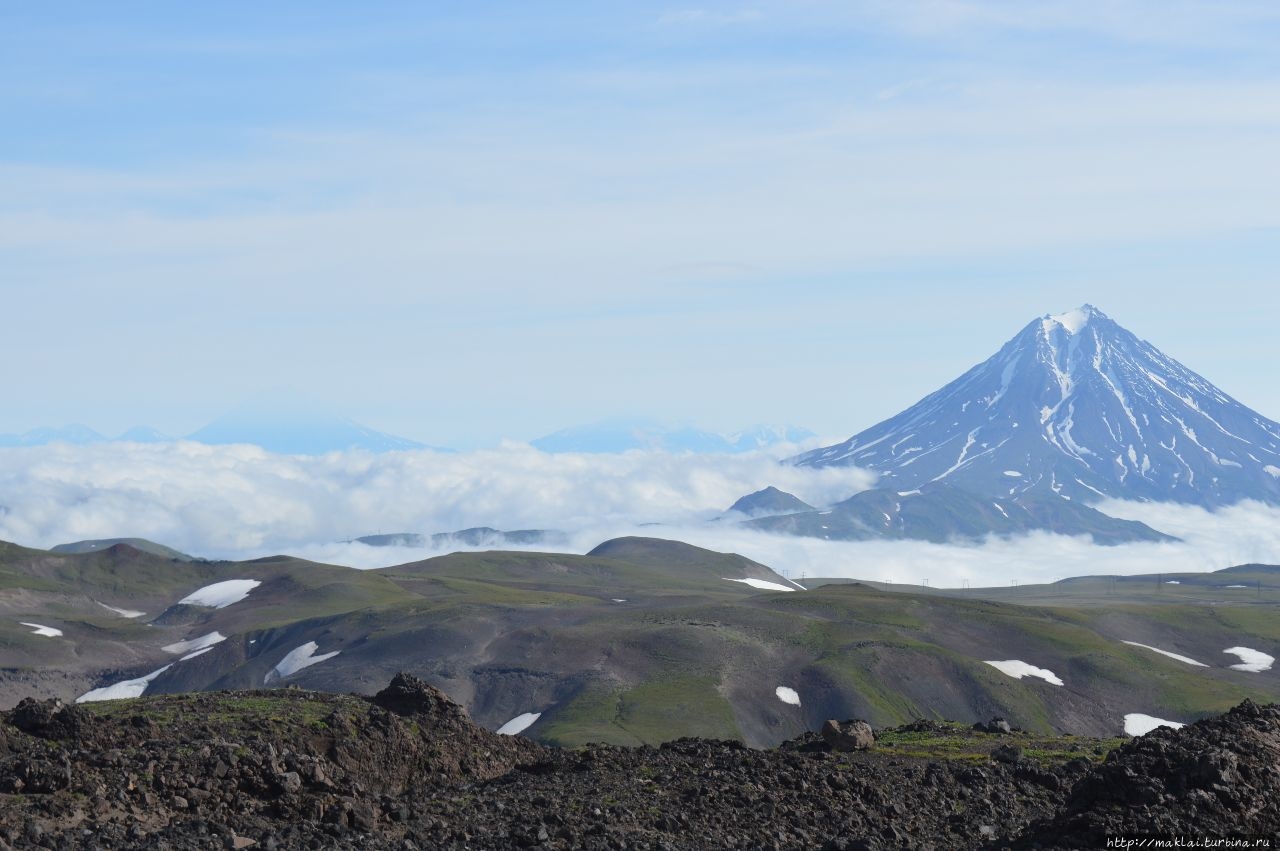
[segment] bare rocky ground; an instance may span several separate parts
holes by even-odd
[[[683,739],[655,748],[592,746],[570,752],[486,732],[437,689],[402,674],[374,698],[286,690],[182,694],[82,706],[27,700],[3,715],[0,727],[0,848],[93,849],[507,849],[879,849],[1094,848],[1106,833],[1256,834],[1280,843],[1280,707],[1249,704],[1178,731],[1164,730],[1124,743],[1025,734],[924,721],[879,733],[871,750],[835,752],[823,737],[812,733],[771,750],[750,750],[735,742]]]

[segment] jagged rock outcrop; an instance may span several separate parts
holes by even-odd
[[[1075,786],[1064,807],[1053,818],[1034,826],[1021,847],[1093,848],[1106,835],[1143,834],[1211,836],[1256,835],[1280,839],[1280,705],[1259,706],[1247,700],[1225,714],[1180,729],[1160,728],[1111,753],[1104,763]]]
[[[1100,832],[1250,833],[1275,837],[1280,828],[1280,708],[1245,704],[1218,718],[1132,740],[1096,763],[1112,742],[1037,738],[1026,732],[982,732],[969,725],[924,721],[880,733],[871,748],[843,753],[813,732],[773,750],[752,750],[736,742],[683,738],[654,749],[594,745],[568,752],[485,731],[437,688],[402,674],[372,699],[292,690],[167,695],[77,707],[28,700],[0,716],[0,851],[12,848],[97,849],[445,849],[803,849],[1079,847]]]

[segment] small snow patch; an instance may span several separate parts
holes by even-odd
[[[339,655],[340,651],[335,651],[317,656],[313,655],[318,649],[318,643],[311,641],[292,650],[264,677],[264,684],[275,678],[285,678],[305,668]]]
[[[34,623],[18,622],[22,625],[32,628],[34,635],[49,637],[60,637],[64,633],[59,629]]]
[[[133,698],[142,696],[151,682],[173,666],[167,665],[142,677],[91,690],[77,698],[76,703]]]
[[[1249,586],[1237,584],[1223,586],[1228,589],[1247,589]]]
[[[119,608],[99,602],[99,605],[123,617],[131,619],[144,616],[146,612]]]
[[[1259,673],[1269,670],[1275,661],[1275,657],[1247,647],[1238,646],[1224,650],[1223,653],[1235,655],[1241,659],[1241,663],[1230,665],[1230,669]]]
[[[1038,677],[1051,684],[1062,686],[1064,682],[1050,670],[1036,667],[1019,660],[990,661],[984,660],[986,664],[991,665],[1007,675],[1019,679],[1026,677]]]
[[[1199,662],[1191,658],[1167,651],[1151,646],[1131,641],[1123,641],[1125,644],[1149,650],[1179,661],[1195,666],[1208,667],[1208,665]]]
[[[201,588],[179,601],[179,605],[187,605],[207,607],[221,609],[245,599],[252,590],[262,584],[260,580],[244,579],[236,579],[215,583]]]
[[[627,601],[626,599],[616,598],[612,598],[612,602],[617,603],[626,603]]]
[[[542,713],[537,713],[528,712],[515,717],[504,724],[495,732],[500,735],[516,735],[522,732],[536,722],[540,717]]]
[[[801,701],[797,691],[789,687],[783,686],[778,686],[775,690],[775,694],[779,700],[790,705],[801,706]]]
[[[179,661],[187,661],[211,651],[214,647],[210,646],[192,652],[180,657]]]
[[[725,580],[747,584],[751,587],[763,590],[788,591],[786,592],[797,590],[781,584],[759,579],[751,578],[740,579],[724,578]]]
[[[1129,713],[1124,716],[1124,730],[1127,735],[1134,736],[1144,735],[1159,727],[1169,727],[1175,729],[1179,729],[1186,725],[1182,723],[1171,721],[1140,713]]]
[[[1180,581],[1176,580],[1169,580],[1165,582],[1165,584],[1180,585]]]
[[[193,651],[210,649],[227,638],[216,631],[196,638],[177,642],[163,647],[164,651],[176,655],[189,653]]]

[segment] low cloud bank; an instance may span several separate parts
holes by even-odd
[[[276,455],[252,446],[214,446],[183,442],[167,444],[60,445],[0,451],[0,538],[39,548],[82,539],[132,536],[149,538],[202,556],[237,556],[248,552],[291,551],[381,532],[446,532],[474,526],[556,529],[571,532],[602,526],[624,528],[652,524],[698,524],[718,516],[740,496],[772,484],[820,504],[841,499],[872,485],[873,475],[861,470],[807,470],[781,465],[772,454],[694,455],[641,450],[612,455],[547,454],[522,444],[465,453],[439,453],[426,450],[380,454],[345,452],[313,457]]]
[[[439,554],[430,548],[372,547],[343,541],[380,532],[436,533],[484,525],[506,530],[538,528],[565,532],[570,542],[541,548],[584,552],[612,536],[639,535],[677,539],[716,550],[741,552],[792,577],[837,576],[941,586],[1025,584],[1081,575],[1208,571],[1246,562],[1280,563],[1280,508],[1250,502],[1213,512],[1186,506],[1111,501],[1099,507],[1116,516],[1141,520],[1184,541],[1097,547],[1088,540],[1041,533],[974,545],[885,542],[845,543],[762,534],[716,519],[737,497],[772,484],[815,504],[828,504],[872,485],[874,476],[862,470],[799,469],[782,465],[768,453],[714,456],[635,451],[614,455],[545,454],[522,444],[455,455],[423,451],[373,455],[356,451],[315,457],[279,456],[250,446],[158,445],[114,444],[84,447],[59,446],[0,450],[0,539],[42,548],[85,538],[142,536],[200,556],[242,558],[284,552],[316,560],[365,568],[406,562]]]

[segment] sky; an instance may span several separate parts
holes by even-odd
[[[1033,318],[1090,303],[1259,412],[1280,419],[1280,384],[1274,380],[1280,229],[1280,10],[1272,1],[920,0],[703,2],[121,3],[5,4],[0,10],[0,343],[0,433],[79,422],[110,435],[141,423],[183,435],[256,394],[287,386],[372,427],[439,446],[485,448],[608,417],[646,416],[728,431],[754,423],[792,423],[839,440],[899,411],[987,357]]]

